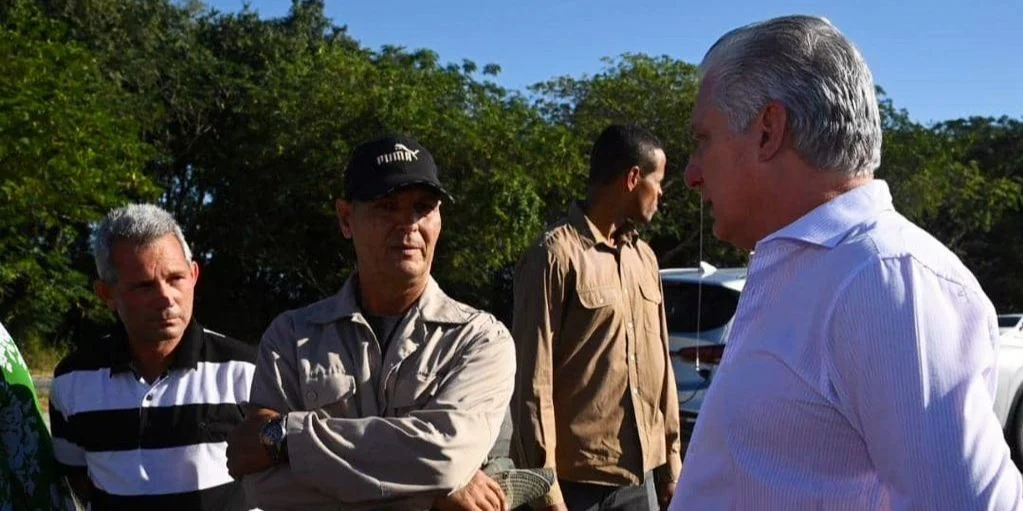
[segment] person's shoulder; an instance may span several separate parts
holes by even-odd
[[[486,312],[449,296],[437,282],[432,277],[417,305],[418,313],[424,321],[455,326],[467,324],[482,314],[486,314]]]
[[[449,297],[445,297],[446,301],[445,306],[453,317],[459,319],[458,323],[452,323],[451,328],[460,329],[467,333],[471,334],[470,337],[476,337],[496,342],[504,340],[510,340],[510,334],[507,328],[494,314],[479,308],[461,302]]]
[[[305,328],[309,324],[329,324],[345,315],[342,303],[342,295],[338,293],[309,304],[282,312],[273,319],[267,331],[283,329],[289,331]]]
[[[80,369],[83,365],[83,360],[84,356],[80,350],[75,350],[63,357],[56,365],[53,372],[53,377],[56,378]]]
[[[550,250],[555,250],[566,246],[570,246],[578,244],[580,239],[580,233],[567,216],[560,219],[548,227],[538,238],[535,245]]]
[[[964,286],[972,287],[977,285],[975,277],[954,252],[928,232],[896,212],[892,211],[882,215],[874,221],[858,227],[837,247],[837,254],[864,269],[874,266],[884,265],[911,266],[919,268],[928,274]]]
[[[531,243],[519,261],[519,267],[538,264],[545,265],[553,261],[565,261],[571,258],[573,253],[578,252],[581,247],[581,239],[580,234],[574,225],[569,221],[568,217],[564,217],[553,224]]]
[[[652,264],[656,268],[658,267],[658,263],[656,254],[650,245],[643,239],[637,237],[635,243],[636,249],[645,262]]]
[[[439,323],[447,323],[456,327],[469,325],[482,326],[504,325],[491,313],[458,300],[448,295],[438,285],[426,291],[433,294],[424,301],[420,311],[424,320]]]
[[[255,345],[249,344],[206,327],[199,325],[202,329],[203,337],[206,348],[205,352],[209,362],[227,362],[234,361],[255,363],[257,356],[257,349]]]
[[[63,357],[54,368],[53,376],[54,378],[77,371],[94,371],[109,368],[110,364],[109,354],[110,350],[109,343],[113,337],[108,334],[89,342],[80,344],[72,351]],[[98,349],[103,345],[106,349]]]

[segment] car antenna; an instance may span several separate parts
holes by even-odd
[[[704,261],[704,245],[703,241],[704,221],[704,202],[701,188],[700,195],[700,208],[698,238],[698,266],[699,277],[697,281],[697,299],[696,322],[695,368],[698,374],[701,367],[700,350],[700,346],[702,342],[701,336],[702,300],[702,292],[703,280],[706,275],[716,270],[713,266]]]

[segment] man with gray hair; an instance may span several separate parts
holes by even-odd
[[[896,212],[886,183],[872,177],[880,162],[881,129],[872,76],[860,52],[827,19],[791,15],[739,28],[723,36],[704,57],[692,128],[697,144],[686,170],[686,183],[701,193],[714,218],[713,234],[738,248],[755,251],[724,357],[704,400],[671,509],[755,509],[759,510],[852,509],[1021,509],[1023,488],[993,409],[999,340],[995,310],[971,272],[941,243]]]
[[[169,213],[153,205],[131,205],[111,211],[94,231],[93,248],[98,275],[94,290],[120,321],[110,335],[67,356],[55,369],[49,404],[55,456],[79,497],[90,504],[93,511],[108,509],[241,510],[250,508],[241,485],[233,480],[226,469],[227,434],[243,420],[241,404],[248,401],[256,353],[256,348],[204,328],[193,318],[193,291],[200,271],[177,223]]]

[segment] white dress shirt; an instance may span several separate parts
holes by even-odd
[[[995,310],[970,271],[946,247],[895,211],[886,182],[873,180],[826,203],[757,243],[724,356],[705,398],[686,457],[671,510],[1023,510],[1023,486],[993,409],[999,339]]]

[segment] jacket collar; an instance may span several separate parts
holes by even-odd
[[[573,202],[569,208],[568,217],[568,222],[579,234],[587,249],[602,244],[610,248],[614,247],[593,223],[586,214],[580,202]],[[626,224],[619,227],[612,235],[616,242],[616,245],[633,245],[638,238],[638,233],[634,226],[630,224]]]
[[[434,279],[430,277],[425,290],[412,308],[424,322],[454,324],[463,324],[468,322],[472,314],[472,309],[452,299],[446,295]],[[353,319],[356,315],[363,316],[357,295],[358,291],[358,275],[356,271],[347,279],[338,293],[311,306],[309,314],[310,321],[320,324],[330,323],[343,319]]]

